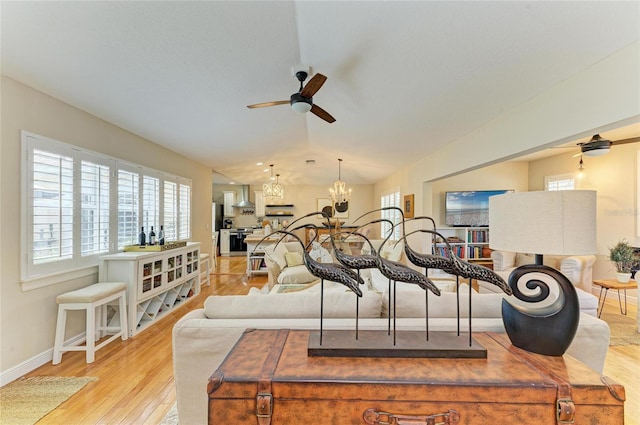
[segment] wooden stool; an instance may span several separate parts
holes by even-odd
[[[86,351],[86,363],[92,363],[95,358],[95,352],[118,337],[125,341],[128,337],[128,331],[126,313],[126,283],[120,282],[101,282],[73,291],[68,292],[57,296],[58,312],[53,357],[53,364],[55,365],[61,362],[63,352],[70,351]],[[85,345],[64,345],[67,310],[86,310],[86,338]],[[114,320],[116,326],[107,326],[107,311],[106,304],[115,300],[119,300],[119,322]],[[103,332],[117,332],[96,347],[96,341],[102,336]]]
[[[205,253],[199,255],[200,278],[200,284],[206,281],[207,286],[210,286],[210,271],[209,254]]]

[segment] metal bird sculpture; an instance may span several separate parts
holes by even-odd
[[[340,264],[332,263],[320,263],[311,258],[304,244],[300,238],[291,231],[287,230],[279,230],[272,233],[279,233],[290,236],[297,240],[303,247],[303,257],[304,263],[310,273],[314,276],[321,279],[321,292],[320,296],[321,300],[320,311],[320,345],[322,345],[323,335],[324,299],[324,279],[342,284],[347,287],[359,297],[362,297],[363,293],[359,286],[363,281],[356,273]],[[313,225],[304,225],[293,229],[309,227],[315,227],[317,231],[317,226]],[[281,241],[279,240],[276,245]]]
[[[376,261],[377,267],[383,275],[394,282],[394,286],[393,297],[394,301],[393,306],[393,344],[396,345],[396,310],[395,306],[396,294],[396,285],[398,281],[401,282],[415,284],[426,291],[430,291],[439,296],[440,292],[439,288],[429,279],[424,275],[410,268],[403,264],[383,258],[381,252],[384,246],[391,237],[392,232],[390,232],[376,251],[373,245],[369,239],[364,237],[372,252],[376,252]],[[379,222],[388,222],[393,229],[393,224],[390,220],[384,219],[376,219],[367,224],[373,224]],[[390,298],[391,300],[391,292],[389,287]]]

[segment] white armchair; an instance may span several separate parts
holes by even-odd
[[[553,256],[544,256],[543,261],[545,265],[555,268],[561,272],[577,287],[591,293],[593,264],[595,263],[596,257],[592,255],[584,256],[571,256],[567,257]],[[493,269],[497,272],[506,272],[510,273],[515,267],[526,264],[533,264],[535,260],[533,255],[502,251],[493,251],[491,255],[493,262]]]

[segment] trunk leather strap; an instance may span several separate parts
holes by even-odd
[[[258,425],[270,425],[273,412],[272,379],[282,351],[288,336],[289,331],[285,329],[279,330],[274,343],[262,367],[260,380],[258,380],[256,402],[256,415]]]
[[[556,410],[556,420],[557,424],[573,424],[575,419],[575,404],[572,399],[571,394],[572,385],[566,378],[551,370],[534,357],[537,355],[522,349],[518,348],[507,342],[500,336],[487,334],[493,339],[508,350],[517,354],[520,359],[532,367],[540,373],[546,376],[556,383],[557,387]]]

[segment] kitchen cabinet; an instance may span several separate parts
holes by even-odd
[[[235,217],[235,210],[233,206],[236,202],[236,191],[223,191],[224,213],[224,217]]]
[[[230,252],[230,230],[228,229],[220,229],[220,254],[223,255],[228,255]]]
[[[263,191],[255,191],[254,193],[255,215],[256,217],[260,218],[265,216],[265,204],[264,200]]]

